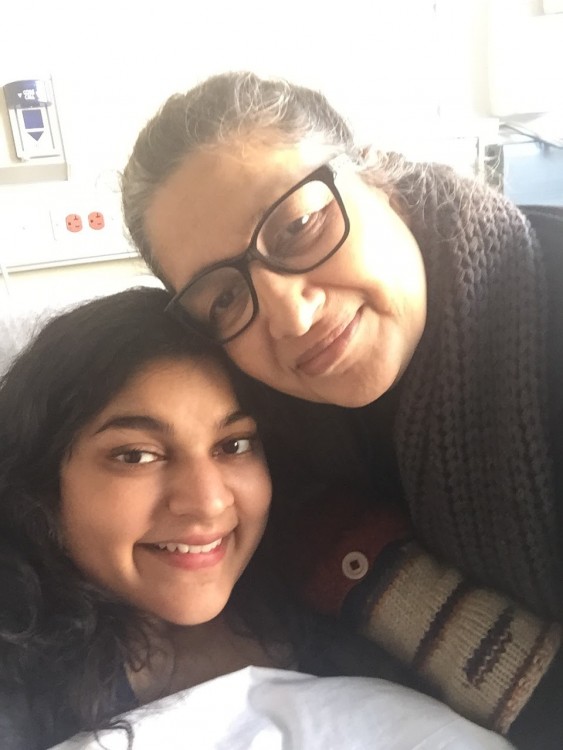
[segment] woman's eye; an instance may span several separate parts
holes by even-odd
[[[231,317],[241,314],[246,308],[249,299],[248,288],[246,284],[241,278],[237,284],[224,289],[215,297],[211,305],[209,315],[208,315],[210,322],[215,323],[222,322]]]
[[[142,464],[151,463],[159,460],[159,456],[153,452],[136,449],[122,451],[113,456],[119,462],[129,464]]]
[[[280,234],[280,239],[301,240],[300,235],[311,235],[310,240],[313,241],[313,234],[318,232],[323,214],[319,211],[305,214],[286,225],[284,229]]]
[[[305,214],[298,219],[289,224],[286,228],[286,233],[289,235],[294,236],[300,233],[308,224],[311,221],[313,214]]]
[[[277,260],[281,260],[297,255],[302,256],[313,250],[319,250],[319,243],[323,243],[323,232],[327,230],[325,208],[317,211],[311,211],[302,214],[296,219],[289,221],[285,220],[277,225],[272,219],[265,229],[263,236],[263,244],[269,256]]]
[[[233,303],[235,299],[235,292],[231,289],[223,291],[213,302],[212,307],[212,313],[211,317],[217,316],[229,308]]]

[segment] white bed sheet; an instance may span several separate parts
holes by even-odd
[[[138,709],[126,715],[134,729],[133,750],[157,750],[162,747],[190,750],[372,750],[505,750],[511,747],[503,738],[467,721],[439,702],[403,687],[378,679],[342,677],[319,678],[294,672],[250,667],[205,683]],[[80,735],[57,746],[57,750],[102,750],[92,735]],[[113,730],[100,733],[103,747],[109,750],[126,750],[127,742],[124,731]]]

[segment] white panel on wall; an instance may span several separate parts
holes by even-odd
[[[2,262],[9,272],[47,266],[131,256],[135,253],[127,242],[122,225],[119,194],[99,190],[80,190],[75,187],[69,190],[55,190],[51,188],[48,195],[38,187],[34,190],[0,190],[0,250]]]
[[[552,13],[563,13],[563,0],[543,0],[543,12],[547,14]]]
[[[537,113],[562,109],[563,71],[563,14],[537,15],[527,0],[492,0],[489,39],[489,79],[491,112],[499,116],[507,116],[520,113]]]

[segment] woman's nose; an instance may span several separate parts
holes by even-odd
[[[191,516],[196,520],[203,521],[219,516],[230,506],[234,504],[234,495],[224,478],[220,468],[211,456],[202,459],[178,460],[179,465],[176,469],[172,480],[167,489],[167,503],[169,511],[174,515],[183,516]]]
[[[300,336],[306,333],[317,320],[325,301],[325,293],[323,289],[310,284],[306,274],[281,274],[263,267],[252,268],[252,278],[258,299],[260,316],[267,323],[271,336],[278,339],[290,336]]]

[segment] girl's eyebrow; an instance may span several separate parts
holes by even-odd
[[[234,411],[229,414],[222,420],[220,422],[219,426],[226,427],[239,421],[246,419],[252,419],[251,415],[239,409]]]
[[[168,423],[148,415],[115,415],[106,420],[93,434],[98,434],[109,429],[116,428],[123,428],[141,430],[145,430],[167,434],[173,433],[172,426]]]
[[[94,433],[96,435],[109,429],[116,428],[114,429],[123,428],[137,430],[144,430],[169,435],[173,433],[173,428],[171,424],[151,416],[147,415],[127,415],[125,414],[112,416],[101,425]],[[237,422],[252,417],[241,410],[234,410],[218,421],[218,428],[229,426]]]

